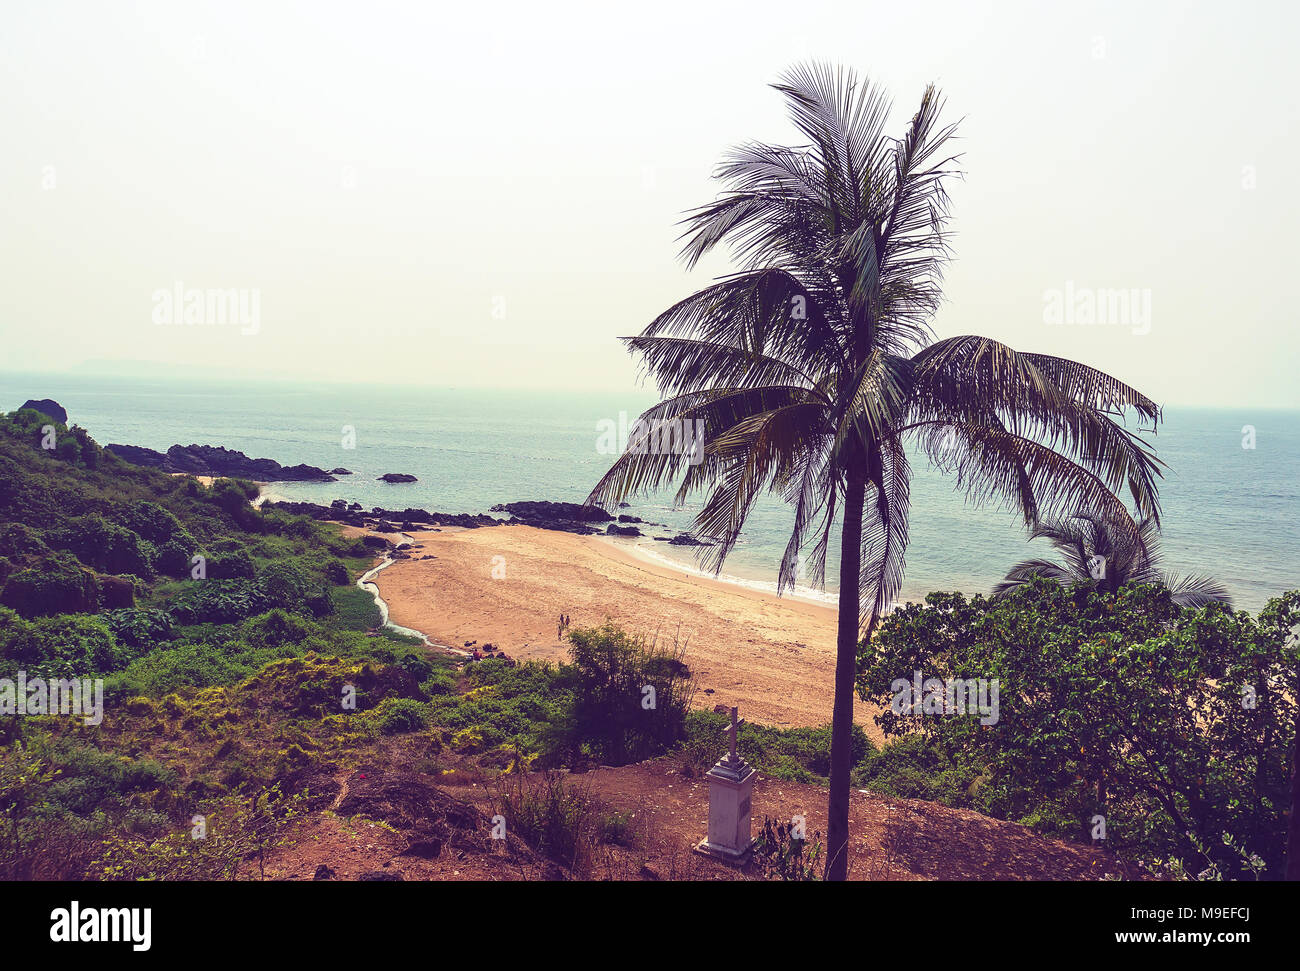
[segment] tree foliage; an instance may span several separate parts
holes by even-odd
[[[1000,687],[999,720],[988,727],[970,715],[916,716],[887,709],[877,719],[886,734],[920,733],[981,778],[977,806],[998,816],[1026,821],[1073,838],[1091,839],[1097,815],[1104,816],[1107,846],[1126,855],[1180,859],[1196,871],[1214,863],[1224,873],[1242,875],[1242,855],[1226,844],[1233,838],[1278,874],[1282,863],[1297,696],[1295,628],[1300,622],[1300,591],[1272,600],[1256,619],[1216,604],[1195,610],[1180,608],[1165,588],[1132,584],[1112,594],[1035,578],[1005,597],[992,600],[937,593],[891,613],[872,642],[861,647],[858,683],[862,698],[889,707],[897,681],[923,677],[997,680]]]

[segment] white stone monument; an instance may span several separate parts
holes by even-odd
[[[709,780],[709,818],[707,838],[697,845],[697,851],[728,862],[742,863],[748,857],[754,842],[751,836],[751,819],[752,795],[755,772],[737,753],[737,730],[744,721],[737,718],[737,707],[731,707],[731,725],[726,730],[730,737],[728,754],[719,760],[706,775]]]

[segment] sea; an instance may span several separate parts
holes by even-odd
[[[493,505],[521,500],[583,501],[613,461],[611,429],[628,426],[656,398],[639,389],[624,394],[467,389],[442,386],[295,383],[275,380],[196,380],[156,377],[0,373],[0,411],[14,410],[28,398],[53,398],[101,444],[124,443],[164,450],[174,444],[218,444],[256,457],[353,471],[331,483],[272,483],[268,498],[328,503],[336,498],[389,509],[412,507],[451,513],[488,512]],[[1210,574],[1226,585],[1237,607],[1257,612],[1270,598],[1300,585],[1300,411],[1169,408],[1152,442],[1166,467],[1161,487],[1163,567],[1174,573]],[[1019,516],[996,505],[973,506],[921,456],[914,454],[909,545],[901,601],[918,600],[934,590],[987,593],[1010,566],[1027,557],[1053,555],[1046,542],[1029,543]],[[759,501],[719,578],[772,592],[793,519],[792,508],[775,495]],[[630,499],[630,508],[611,510],[658,524],[642,539],[609,541],[640,545],[640,553],[686,571],[699,571],[698,551],[653,540],[690,528],[701,498],[676,506],[671,493]],[[834,602],[834,555],[825,588],[796,587],[795,596]],[[415,483],[387,484],[377,478],[388,472],[413,474]]]

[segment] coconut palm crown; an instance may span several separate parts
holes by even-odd
[[[860,636],[868,639],[903,583],[909,517],[910,443],[972,499],[1002,501],[1030,522],[1082,506],[1122,519],[1130,515],[1117,493],[1125,489],[1139,514],[1157,521],[1159,464],[1149,446],[1123,423],[1130,411],[1154,430],[1161,409],[1134,388],[1084,364],[1044,354],[1018,352],[994,340],[972,336],[933,340],[930,322],[940,303],[942,271],[949,253],[947,180],[960,173],[949,148],[956,126],[939,123],[943,100],[931,85],[899,139],[884,133],[891,104],[883,90],[848,70],[814,63],[792,69],[776,84],[803,143],[790,147],[751,142],[732,149],[716,173],[727,189],[717,200],[686,215],[683,258],[688,268],[725,240],[739,269],[668,308],[628,343],[664,397],[641,416],[641,429],[587,500],[606,505],[678,483],[677,501],[703,496],[695,527],[718,541],[703,551],[704,564],[719,571],[759,494],[778,493],[794,507],[791,535],[777,575],[781,592],[793,582],[801,548],[810,580],[822,583],[832,534],[839,523],[839,626],[834,694],[826,877],[845,878],[854,676]],[[701,450],[655,448],[655,428],[687,421],[704,432]]]
[[[1085,511],[1063,519],[1050,519],[1034,524],[1029,539],[1046,538],[1061,555],[1062,562],[1038,558],[1026,560],[1014,566],[993,590],[993,597],[1006,596],[1038,575],[1064,584],[1091,583],[1104,592],[1113,592],[1130,583],[1155,584],[1168,589],[1174,601],[1182,607],[1197,608],[1216,602],[1232,607],[1230,595],[1219,581],[1205,575],[1181,576],[1164,572],[1159,567],[1162,554],[1157,523],[1150,517],[1144,518],[1133,532],[1125,521],[1116,522],[1102,515]]]

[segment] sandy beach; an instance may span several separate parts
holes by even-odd
[[[419,531],[410,534],[420,549],[381,572],[375,580],[396,624],[422,631],[437,643],[459,646],[468,641],[494,644],[516,659],[562,660],[567,648],[557,636],[557,616],[566,612],[574,626],[592,626],[610,619],[631,631],[685,643],[685,657],[695,676],[697,706],[738,705],[743,716],[755,722],[786,727],[823,725],[831,721],[836,615],[832,608],[696,576],[647,560],[605,539],[516,525],[465,530]],[[854,717],[876,742],[881,738],[871,716],[876,710],[858,701]]]

